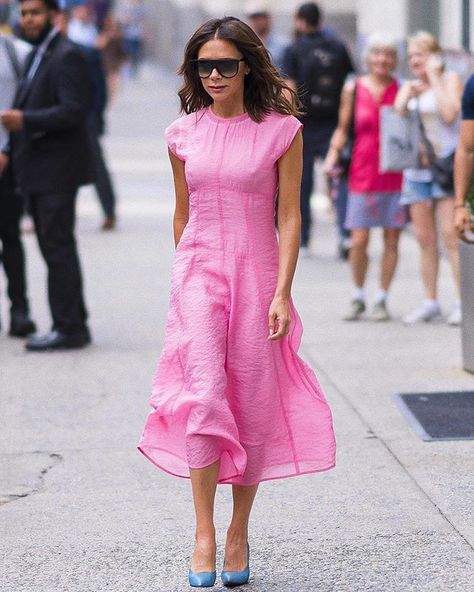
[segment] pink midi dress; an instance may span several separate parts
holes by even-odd
[[[219,118],[208,108],[179,118],[166,129],[167,146],[184,163],[189,196],[189,219],[177,248],[173,267],[170,304],[164,345],[152,387],[151,410],[138,446],[139,450],[158,467],[175,476],[189,477],[189,468],[202,468],[220,460],[218,482],[251,486],[262,481],[328,470],[335,466],[335,444],[331,412],[313,371],[297,356],[302,334],[301,321],[291,303],[292,320],[290,334],[281,341],[268,341],[268,312],[277,285],[278,267],[278,242],[274,224],[275,200],[278,188],[278,160],[287,151],[301,125],[295,117],[272,113],[258,124],[247,114],[230,118]]]

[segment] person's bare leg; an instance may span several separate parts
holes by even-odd
[[[191,563],[191,569],[195,572],[212,572],[215,570],[216,556],[216,547],[214,517],[214,505],[220,461],[217,462],[207,467],[200,469],[190,469],[193,497],[196,519],[196,531],[195,536],[196,542]]]
[[[232,519],[228,529],[225,550],[225,555],[224,570],[229,571],[241,571],[246,568],[248,559],[247,548],[250,515],[255,498],[258,489],[258,485],[247,487],[233,485],[233,510]]]
[[[353,279],[354,283],[357,288],[362,288],[364,287],[369,261],[367,252],[369,241],[369,229],[358,228],[351,231],[351,238],[350,261]]]
[[[384,250],[381,263],[381,289],[387,291],[388,291],[394,276],[398,260],[398,248],[400,233],[400,229],[396,228],[386,228],[384,231]]]
[[[437,200],[436,207],[444,243],[446,247],[448,254],[457,294],[460,300],[460,264],[458,242],[458,237],[454,227],[454,198],[445,198]]]
[[[428,201],[413,203],[410,207],[410,213],[416,237],[421,250],[421,273],[425,299],[437,300],[437,282],[439,262],[439,254],[437,240],[436,225],[433,204]]]

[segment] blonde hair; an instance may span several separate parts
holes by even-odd
[[[409,36],[407,42],[408,46],[412,45],[416,45],[421,48],[421,49],[430,53],[439,53],[443,51],[436,37],[430,33],[426,31],[416,31],[413,35]]]

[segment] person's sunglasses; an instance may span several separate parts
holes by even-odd
[[[221,76],[225,78],[230,78],[234,77],[238,74],[240,62],[245,61],[245,57],[240,59],[220,59],[216,60],[196,59],[190,61],[197,72],[200,78],[209,78],[215,68]]]

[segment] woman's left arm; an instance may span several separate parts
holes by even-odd
[[[461,100],[463,89],[463,85],[461,77],[456,72],[448,72],[443,75],[432,67],[432,71],[428,70],[428,74],[431,86],[435,94],[440,116],[447,125],[455,123],[459,116],[461,109]]]
[[[300,242],[301,221],[300,206],[300,194],[302,171],[302,157],[303,145],[302,132],[298,131],[288,150],[278,161],[279,188],[278,207],[279,253],[279,266],[277,286],[269,311],[269,340],[279,340],[286,336],[289,332],[291,320],[290,315],[290,306],[291,288],[297,262]]]

